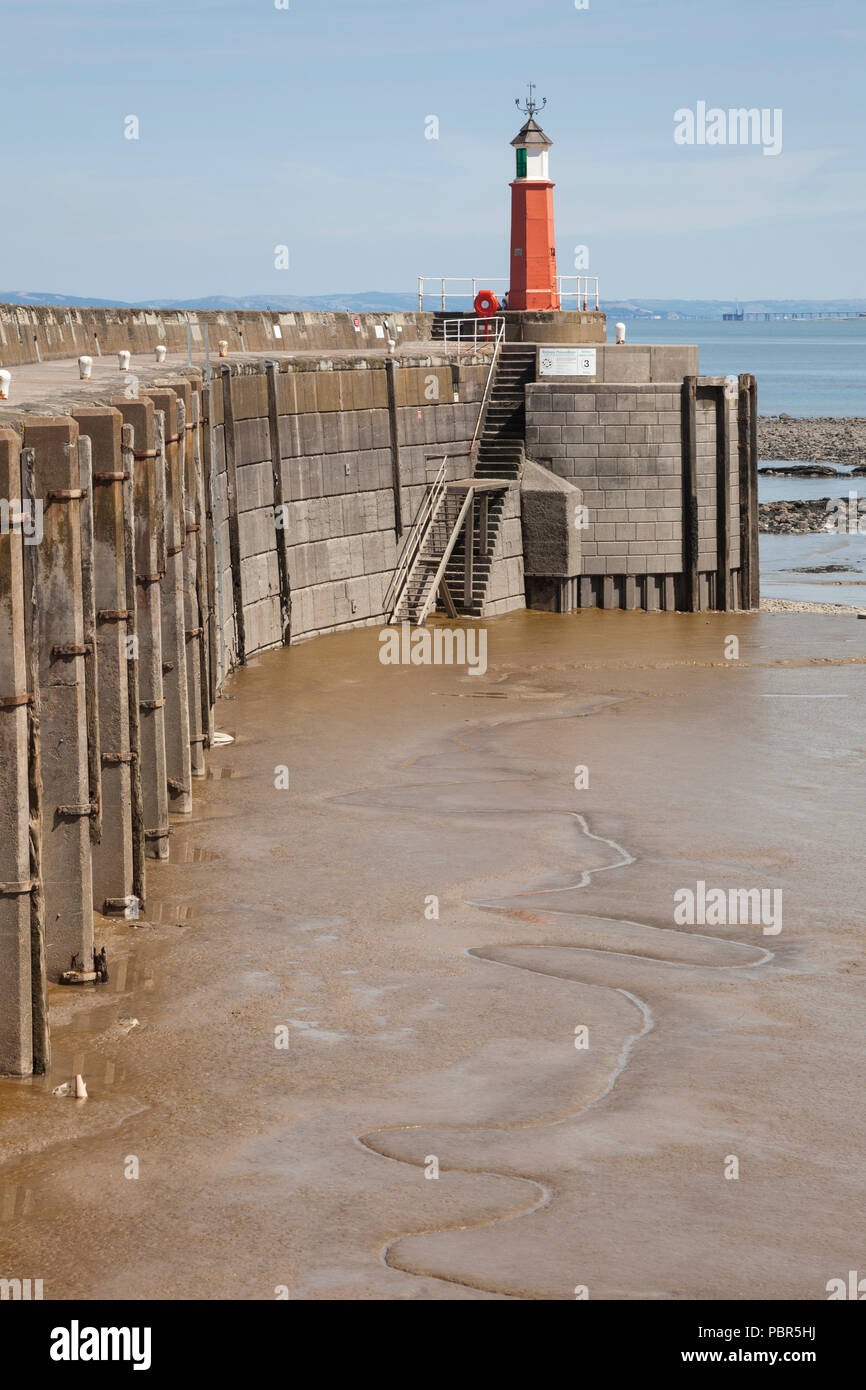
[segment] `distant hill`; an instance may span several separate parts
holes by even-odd
[[[417,293],[376,291],[315,296],[256,295],[235,298],[218,295],[185,300],[159,299],[131,302],[28,291],[0,291],[0,303],[28,306],[158,308],[188,310],[206,309],[299,311],[304,310],[385,312],[417,309],[418,300]]]
[[[0,303],[27,306],[156,308],[186,310],[212,309],[259,311],[336,311],[373,312],[410,311],[417,308],[417,294],[412,292],[352,292],[315,296],[288,295],[212,296],[184,300],[154,299],[132,303],[98,298],[88,298],[33,291],[0,291]],[[866,314],[866,299],[832,300],[771,300],[757,301],[651,299],[605,300],[601,306],[611,319],[714,320],[734,311],[780,313]],[[453,313],[469,307],[468,297],[465,301],[451,301]],[[431,296],[430,305],[435,306],[435,298]]]

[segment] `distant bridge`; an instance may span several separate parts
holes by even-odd
[[[821,311],[799,312],[787,312],[742,311],[724,313],[722,317],[724,321],[742,322],[747,321],[766,321],[794,319],[799,320],[812,320],[816,319],[833,320],[862,319],[866,318],[866,312],[833,312]]]

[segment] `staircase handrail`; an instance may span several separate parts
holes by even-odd
[[[498,359],[504,338],[505,323],[503,319],[495,341],[493,353],[470,447],[470,456],[474,459],[479,435],[484,419]]]
[[[428,489],[413,523],[385,594],[384,609],[389,610],[388,624],[393,623],[398,608],[408,584],[412,570],[425,541],[431,524],[445,490],[448,459],[447,453],[443,458],[435,479]],[[390,592],[393,599],[387,598]]]
[[[442,324],[444,342],[456,342],[458,355],[463,347],[470,347],[477,353],[479,346],[486,347],[495,342],[504,330],[505,322],[503,317],[478,316],[468,314],[460,317],[445,319]],[[484,333],[479,332],[483,327]]]
[[[429,588],[425,599],[415,619],[416,626],[422,626],[436,597],[449,560],[454,549],[469,508],[474,504],[475,488],[471,485],[467,489],[465,499],[455,522],[448,542],[444,550],[432,584]]]

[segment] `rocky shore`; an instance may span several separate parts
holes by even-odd
[[[863,467],[866,463],[866,418],[853,417],[847,418],[800,418],[782,414],[778,416],[761,416],[758,422],[758,447],[760,460],[784,460],[821,463],[840,463]]]
[[[830,496],[819,499],[776,501],[759,504],[759,532],[771,534],[810,534],[834,529],[836,512],[831,509],[833,500]]]

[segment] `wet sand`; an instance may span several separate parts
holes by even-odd
[[[489,671],[381,666],[375,629],[343,634],[267,655],[232,677],[217,720],[237,741],[213,753],[190,820],[175,823],[171,864],[151,867],[147,921],[104,924],[112,981],[102,989],[52,992],[55,1057],[50,1078],[0,1083],[0,1254],[4,1274],[45,1279],[45,1298],[273,1298],[280,1285],[295,1299],[571,1299],[579,1285],[594,1299],[826,1298],[825,1282],[861,1265],[863,1113],[859,1080],[863,1038],[862,855],[866,626],[814,614],[693,615],[591,612],[567,617],[521,612],[487,623]],[[711,886],[783,888],[784,928],[674,926],[673,894],[700,879]],[[50,1093],[75,1070],[86,1074],[91,1098],[79,1103]],[[740,661],[725,660],[727,635],[740,636]],[[575,766],[589,767],[589,787],[574,789]],[[291,772],[287,791],[274,786],[280,766]],[[574,1047],[577,1027],[588,1029],[588,1049]],[[740,1179],[723,1176],[735,1154]]]

